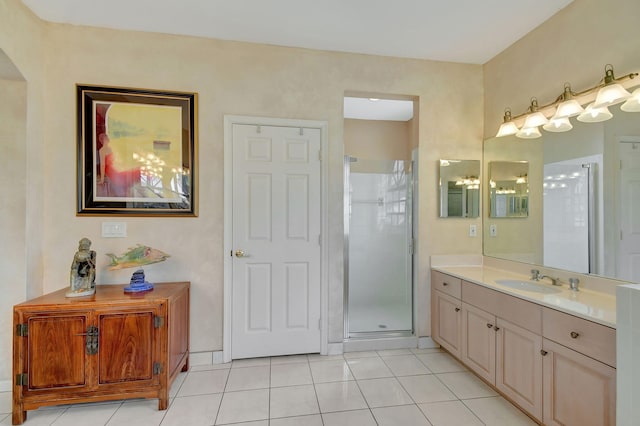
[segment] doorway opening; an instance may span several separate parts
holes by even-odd
[[[344,334],[346,344],[359,339],[372,339],[414,336],[414,274],[415,238],[417,234],[416,195],[417,136],[416,99],[411,97],[345,96],[344,138],[345,148],[344,171]]]

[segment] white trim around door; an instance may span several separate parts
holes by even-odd
[[[238,124],[248,124],[252,125],[311,128],[319,129],[321,134],[321,219],[321,248],[320,307],[321,311],[320,334],[320,346],[321,354],[327,354],[328,348],[328,222],[328,123],[324,121],[305,120],[229,115],[224,115],[224,122],[224,277],[223,330],[223,362],[230,362],[232,358],[232,293],[233,273],[231,252],[234,248],[232,239],[233,201],[233,144],[233,125]]]

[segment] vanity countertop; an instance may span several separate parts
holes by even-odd
[[[530,277],[510,271],[483,266],[435,266],[431,268],[467,281],[557,310],[595,322],[612,328],[616,328],[616,299],[614,295],[581,288],[578,292],[570,290],[566,283],[562,283],[562,287],[555,287],[561,290],[559,293],[543,294],[516,289],[498,284],[496,280],[510,279],[515,280],[530,281]],[[540,284],[551,286],[548,280],[542,280]]]

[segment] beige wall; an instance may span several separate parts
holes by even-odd
[[[0,0],[0,49],[4,53],[0,56],[3,63],[0,68],[9,74],[10,81],[0,81],[0,122],[3,128],[0,132],[0,180],[4,197],[0,211],[0,243],[1,249],[0,274],[3,282],[0,307],[0,390],[7,390],[11,373],[12,305],[42,293],[43,270],[42,255],[43,189],[43,162],[42,149],[44,125],[43,95],[44,91],[43,54],[43,24],[26,11],[26,7],[16,0]],[[30,83],[22,81],[22,77]]]
[[[485,111],[485,138],[494,137],[502,120],[504,109],[510,107],[514,115],[524,113],[529,105],[531,96],[536,96],[540,105],[552,102],[563,92],[564,83],[569,82],[575,92],[595,86],[604,75],[605,64],[612,64],[617,77],[640,70],[640,38],[637,33],[637,21],[640,14],[640,3],[636,0],[575,0],[547,21],[492,59],[484,65]]]
[[[481,253],[481,240],[466,241],[466,223],[452,221],[440,226],[437,219],[436,166],[437,158],[480,158],[482,133],[482,70],[480,66],[327,52],[158,34],[152,34],[43,23],[34,18],[18,0],[0,0],[0,46],[25,76],[29,93],[27,108],[27,196],[25,212],[9,212],[9,219],[22,214],[26,219],[26,282],[15,283],[18,288],[47,292],[67,286],[70,261],[81,237],[90,237],[98,254],[98,284],[127,282],[132,271],[106,272],[106,252],[120,253],[136,243],[145,243],[172,254],[169,260],[146,269],[150,281],[185,280],[192,281],[192,352],[222,350],[223,230],[223,115],[230,114],[325,120],[329,122],[329,254],[330,342],[342,340],[342,220],[343,94],[350,90],[381,93],[402,93],[419,97],[420,193],[419,279],[416,295],[419,304],[418,335],[429,335],[428,255],[435,253]],[[199,92],[200,214],[198,218],[120,218],[129,226],[127,239],[105,239],[100,236],[101,223],[109,218],[75,217],[76,123],[75,87],[76,83]],[[455,125],[462,119],[466,126]]]
[[[12,344],[12,334],[8,331],[12,330],[12,306],[24,300],[26,293],[24,285],[26,278],[25,238],[26,220],[24,213],[26,209],[26,149],[25,145],[26,121],[26,82],[0,79],[0,149],[0,173],[3,178],[0,181],[0,191],[2,198],[0,205],[0,234],[1,238],[0,249],[0,272],[4,282],[0,304],[0,330],[6,331],[0,334],[0,348],[10,348]],[[0,378],[9,376],[11,368],[11,351],[1,350],[0,355]]]
[[[558,140],[568,138],[567,134],[545,133],[544,139],[523,140],[514,137],[493,139],[501,123],[504,108],[510,107],[514,116],[525,112],[532,96],[536,96],[540,105],[551,103],[562,93],[565,82],[569,82],[576,93],[594,86],[603,78],[605,64],[612,64],[617,77],[640,70],[640,39],[637,35],[637,18],[640,14],[640,2],[633,0],[577,0],[484,65],[485,109],[485,165],[500,145],[506,157],[516,155],[531,162],[530,184],[531,188],[530,217],[524,222],[516,220],[490,220],[499,226],[497,239],[488,237],[488,220],[484,223],[485,253],[513,259],[521,256],[522,260],[542,263],[542,197],[540,193],[543,162],[542,151],[544,145],[544,162],[555,161],[567,155]],[[581,138],[581,151],[572,150],[572,156],[579,156],[598,151],[593,139],[603,141],[601,125],[577,126],[571,133],[577,138]],[[611,237],[617,233],[605,228],[605,257],[610,257]],[[586,126],[592,137],[580,136]],[[614,192],[605,187],[605,197]],[[606,198],[604,203],[609,205],[613,201]],[[607,276],[615,275],[608,271],[603,271]],[[507,230],[506,236],[500,228]],[[605,145],[611,145],[607,139]]]
[[[368,159],[411,160],[411,133],[412,127],[410,121],[361,120],[359,119],[344,119],[344,154],[361,158]]]

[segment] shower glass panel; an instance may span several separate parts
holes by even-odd
[[[396,160],[366,160],[345,157],[345,334],[346,338],[379,336],[393,334],[411,334],[413,330],[412,291],[412,193],[411,162]]]
[[[572,160],[544,165],[543,204],[543,216],[544,266],[558,268],[583,273],[593,273],[595,265],[594,195],[595,187],[594,175],[597,169],[597,163],[587,163],[582,159]]]

